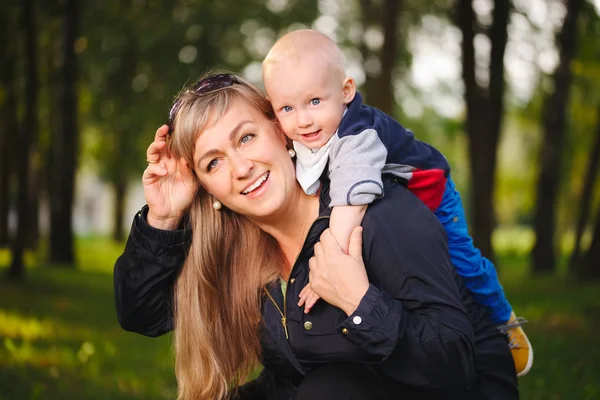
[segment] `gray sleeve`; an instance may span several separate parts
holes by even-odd
[[[330,207],[345,205],[362,205],[369,204],[378,198],[383,196],[383,187],[381,177],[381,173],[387,157],[387,150],[374,129],[367,129],[355,135],[344,136],[333,143],[329,155],[330,196],[331,200]]]

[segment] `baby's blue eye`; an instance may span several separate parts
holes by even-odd
[[[314,105],[318,105],[320,104],[320,100],[319,98],[315,98],[311,100],[311,104]]]
[[[292,111],[292,107],[290,106],[284,106],[283,109],[284,112],[290,112]]]

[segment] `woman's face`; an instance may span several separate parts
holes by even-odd
[[[297,190],[294,167],[285,145],[285,138],[270,121],[265,118],[262,113],[241,99],[235,99],[220,120],[200,134],[195,146],[194,159],[194,169],[203,187],[227,207],[233,211],[251,218],[264,219],[280,210],[293,191]]]

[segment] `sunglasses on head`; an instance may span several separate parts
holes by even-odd
[[[241,84],[235,75],[227,73],[222,73],[209,76],[199,81],[190,87],[185,93],[194,93],[200,96],[208,94],[231,86],[235,84]],[[181,101],[179,97],[173,104],[169,112],[167,123],[169,130],[169,135],[173,133],[174,129],[174,119],[178,112],[181,105]]]

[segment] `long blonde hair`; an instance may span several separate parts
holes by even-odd
[[[230,387],[239,385],[260,362],[261,347],[259,337],[260,305],[262,288],[277,277],[281,269],[283,257],[279,246],[274,238],[261,230],[245,217],[224,208],[218,211],[213,208],[211,196],[200,185],[190,209],[191,227],[193,231],[192,244],[177,282],[175,292],[175,338],[176,374],[180,399],[223,399],[230,395]],[[270,104],[257,88],[238,78],[239,83],[202,96],[185,90],[176,98],[180,105],[174,121],[174,131],[169,140],[169,148],[175,157],[183,157],[191,167],[196,142],[201,133],[224,115],[233,99],[241,99],[257,109],[270,121],[275,123],[275,117]]]

